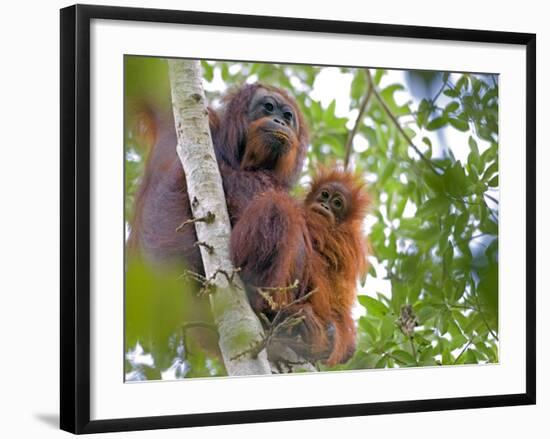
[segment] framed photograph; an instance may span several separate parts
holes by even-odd
[[[536,39],[534,34],[164,10],[75,5],[61,10],[61,428],[74,433],[85,433],[535,404],[535,61]]]

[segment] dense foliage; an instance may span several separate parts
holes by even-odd
[[[337,160],[343,164],[349,151],[350,165],[363,173],[368,181],[374,204],[366,226],[372,251],[370,272],[360,287],[358,311],[358,349],[352,360],[336,369],[354,369],[498,362],[498,79],[493,75],[440,73],[436,72],[393,72],[381,69],[337,68],[209,61],[202,63],[207,96],[214,106],[225,87],[256,80],[285,88],[297,98],[312,133],[305,177],[316,163]],[[158,378],[161,370],[172,369],[165,377],[201,376],[223,374],[223,366],[202,352],[186,352],[180,329],[181,283],[164,280],[162,285],[152,281],[143,267],[127,270],[126,309],[127,370],[131,379]],[[166,64],[162,59],[126,58],[126,103],[145,98],[161,106],[170,105]],[[128,122],[126,136],[126,211],[128,219],[132,212],[134,194],[142,171],[145,152]],[[328,72],[349,87],[346,98],[338,97],[349,109],[337,111],[342,102],[317,97],[317,79]],[[153,309],[162,314],[162,324],[156,324],[153,316],[146,314]],[[166,299],[154,298],[159,288],[169,292]],[[139,355],[141,348],[153,355]]]

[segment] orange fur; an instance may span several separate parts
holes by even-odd
[[[267,144],[273,143],[273,139],[266,139],[273,134],[268,134],[262,129],[265,123],[268,118],[262,118],[250,123],[248,130],[247,143],[245,148],[245,152],[240,165],[243,170],[269,169],[273,170],[278,179],[284,181],[290,178],[295,171],[295,165],[298,158],[300,147],[300,143],[298,137],[293,131],[289,131],[289,137],[280,135],[280,147],[284,154],[274,154],[273,149],[264,147]]]
[[[352,174],[333,168],[322,168],[315,177],[303,206],[306,218],[307,227],[312,244],[313,254],[309,255],[312,277],[312,287],[318,290],[311,298],[311,304],[315,313],[331,323],[334,328],[331,352],[325,364],[332,365],[348,360],[355,350],[355,326],[351,313],[356,297],[356,284],[367,268],[367,249],[361,228],[370,200],[360,179]],[[336,182],[342,184],[351,192],[347,215],[341,223],[332,223],[327,218],[308,209],[314,195],[324,184]],[[330,308],[327,314],[327,300]],[[321,334],[321,339],[327,338]]]
[[[243,214],[243,220],[239,221],[232,231],[231,242],[232,261],[241,271],[250,302],[255,311],[264,313],[269,318],[274,318],[275,310],[258,292],[258,288],[282,289],[270,297],[279,309],[313,291],[305,301],[299,301],[287,311],[289,315],[299,312],[303,318],[303,323],[288,330],[283,341],[298,353],[311,360],[320,360],[329,365],[345,362],[355,351],[355,327],[351,313],[356,297],[357,281],[367,268],[366,247],[361,229],[369,200],[360,179],[350,173],[335,169],[322,168],[316,175],[309,193],[301,203],[286,193],[278,190],[269,190],[255,197]],[[346,215],[335,222],[311,208],[313,198],[320,187],[328,183],[337,183],[346,190]],[[296,280],[300,281],[297,288],[292,290],[287,288]]]

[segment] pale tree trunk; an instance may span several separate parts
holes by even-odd
[[[265,334],[259,319],[250,307],[242,282],[232,266],[229,251],[229,242],[231,229],[224,192],[211,138],[204,93],[201,82],[201,70],[199,61],[170,59],[169,66],[172,100],[177,136],[177,151],[186,176],[187,188],[203,263],[206,280],[216,288],[209,296],[211,306],[219,335],[219,345],[228,375],[255,375],[282,372],[308,371],[312,372],[317,370],[313,365],[302,358],[289,348],[279,344],[271,348],[270,352],[277,361],[271,368],[265,348],[258,353],[256,348],[264,340]]]
[[[185,172],[187,187],[193,218],[206,220],[194,222],[198,240],[206,245],[199,245],[205,272],[205,276],[215,288],[209,294],[212,311],[219,334],[219,345],[228,375],[251,375],[270,374],[271,370],[265,349],[256,355],[242,354],[263,339],[264,333],[261,323],[249,305],[241,280],[234,272],[229,253],[229,243],[231,228],[221,179],[210,134],[208,115],[205,102],[205,97],[201,82],[201,69],[199,61],[170,59],[169,66],[172,100],[178,142],[177,151]],[[192,223],[185,227],[193,227]]]

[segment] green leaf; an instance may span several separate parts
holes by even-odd
[[[396,359],[404,365],[408,365],[409,366],[417,364],[414,358],[410,353],[403,350],[396,350],[391,353],[392,357]]]
[[[377,300],[369,296],[364,295],[360,295],[358,298],[359,303],[366,309],[369,314],[378,317],[383,317],[390,311],[384,304]]]
[[[397,164],[396,165],[396,161],[390,159],[387,163],[382,172],[379,179],[379,183],[381,186],[385,186],[384,185],[390,176],[392,176]]]
[[[323,120],[328,127],[332,126],[336,120],[335,111],[336,105],[336,101],[334,98],[329,104],[325,111],[323,113]]]
[[[426,347],[420,354],[419,363],[426,366],[430,365],[434,365],[436,364],[434,358],[433,360],[434,353],[434,349],[430,346],[431,347]]]
[[[480,158],[477,142],[470,135],[468,141],[470,149],[470,152],[468,156],[468,161],[469,165],[475,169],[479,174],[483,169],[481,157]],[[476,180],[480,177],[476,176]]]
[[[439,232],[438,228],[433,224],[429,224],[424,227],[419,229],[413,233],[413,238],[422,243],[426,244],[427,243],[431,243],[436,240]]]
[[[154,269],[142,262],[131,259],[128,263],[126,271],[125,300],[125,322],[126,348],[134,346],[138,340],[144,348],[149,351],[154,347],[161,350],[168,349],[168,338],[177,331],[184,319],[183,310],[189,312],[196,311],[197,304],[193,297],[194,292],[188,283],[181,280],[181,272],[167,267]]]
[[[454,359],[451,354],[449,350],[449,348],[445,347],[442,351],[442,364],[447,365],[453,364],[454,363]]]
[[[437,308],[427,305],[425,305],[418,309],[417,316],[420,324],[425,326],[427,322],[431,319],[437,316],[439,312]]]
[[[214,70],[212,66],[206,61],[202,61],[201,63],[202,69],[202,75],[204,79],[208,82],[212,82],[214,74],[213,70]]]
[[[458,334],[452,337],[449,347],[450,351],[463,347],[468,341],[468,339],[461,334]]]
[[[384,99],[387,103],[389,101],[388,100],[393,102],[393,94],[397,91],[403,90],[404,86],[401,84],[392,84],[384,88],[380,93],[380,94]]]
[[[478,156],[479,156],[479,151],[477,143],[473,137],[471,136],[469,136],[468,143],[471,150],[473,152]]]
[[[408,285],[404,282],[396,281],[392,279],[391,307],[391,308],[396,315],[400,312],[402,305],[406,303],[406,299],[408,294]],[[406,276],[404,272],[401,273]]]
[[[434,198],[428,200],[419,207],[417,211],[417,216],[423,216],[430,217],[434,215],[444,215],[448,214],[449,202],[448,198],[442,196]]]
[[[438,175],[432,172],[430,168],[423,173],[423,181],[436,193],[440,193],[444,192],[445,187],[444,176],[442,175]]]
[[[387,306],[389,307],[391,303],[390,299],[384,294],[377,292],[376,294],[379,301],[383,303]]]
[[[313,119],[317,121],[321,119],[322,117],[322,109],[320,103],[317,101],[312,101],[310,107],[311,115]]]
[[[460,131],[465,132],[469,130],[469,126],[467,122],[460,119],[453,118],[449,118],[448,121],[452,127],[453,126],[456,129]]]
[[[387,357],[385,356],[381,356],[377,363],[376,362],[375,368],[383,368],[386,366],[387,362]]]
[[[382,78],[387,72],[383,69],[376,69],[376,70],[373,76],[373,82],[377,85],[379,85]]]
[[[470,192],[469,187],[470,186],[467,180],[466,175],[460,161],[456,161],[453,165],[446,170],[444,175],[445,185],[446,190],[452,195],[459,197],[469,195]]]
[[[414,254],[412,255],[408,255],[404,257],[401,267],[401,273],[403,277],[410,278],[414,278],[418,271],[418,267],[420,260],[420,254]],[[395,290],[395,288],[392,288],[392,294]],[[391,285],[394,285],[393,281]],[[397,284],[398,282],[394,283]],[[393,293],[392,296],[393,299]]]
[[[481,353],[487,357],[487,361],[491,362],[489,363],[494,363],[498,361],[497,356],[496,358],[495,353],[491,348],[487,347],[485,343],[481,342],[476,342],[475,345],[476,349]]]
[[[366,92],[366,77],[364,69],[358,70],[353,79],[351,86],[351,97],[356,100],[359,100]]]
[[[432,131],[439,129],[447,125],[448,121],[446,117],[442,116],[433,119],[427,124],[426,129]]]
[[[376,341],[378,338],[378,334],[379,334],[378,330],[374,324],[365,317],[364,316],[359,319],[359,327],[363,329],[365,332],[370,338],[372,342]]]
[[[439,315],[437,320],[436,325],[441,335],[447,333],[448,328],[449,324],[449,320],[451,317],[451,313],[447,310],[443,310]]]
[[[222,78],[224,82],[228,82],[230,79],[230,75],[229,68],[228,64],[224,63],[221,63],[221,72]]]
[[[464,88],[467,88],[468,80],[468,76],[464,75],[457,81],[455,88],[455,90],[459,91]]]
[[[454,98],[459,96],[459,93],[453,89],[452,88],[448,88],[443,91],[443,94],[449,97],[450,97]]]
[[[444,111],[448,113],[450,113],[454,112],[458,109],[460,105],[459,102],[453,101],[446,106]]]
[[[480,278],[478,288],[479,297],[483,310],[483,311],[493,324],[491,328],[497,330],[496,321],[498,317],[498,265],[496,262],[490,264],[487,269],[480,273]]]
[[[467,335],[471,336],[475,330],[479,327],[484,324],[484,323],[479,313],[473,313],[467,318],[469,319],[463,329],[464,333]]]
[[[416,119],[419,127],[421,127],[425,126],[428,119],[431,113],[432,109],[432,105],[428,100],[424,99],[422,99],[420,103],[417,111],[417,115]]]
[[[498,233],[498,224],[488,217],[481,222],[480,229],[483,233],[485,233],[493,235],[497,235]],[[486,212],[490,209],[486,208],[482,212]]]
[[[491,178],[494,174],[498,172],[498,162],[494,161],[496,162],[493,163],[489,166],[487,168],[483,174],[482,179],[486,181],[487,180]]]
[[[465,359],[465,364],[477,364],[478,362],[477,357],[474,350],[470,348],[463,354],[463,356]]]
[[[398,202],[394,204],[394,208],[392,212],[392,219],[395,218],[401,218],[402,216],[408,200],[408,196],[403,196]]]
[[[380,95],[389,108],[390,108],[394,115],[398,117],[406,114],[410,114],[410,109],[408,104],[403,105],[399,106],[396,102],[393,95],[397,91],[403,90],[404,86],[401,84],[392,84],[384,88],[380,93]]]
[[[383,319],[380,331],[381,340],[384,341],[393,339],[393,335],[395,327],[395,322],[394,318],[390,315],[386,315]]]
[[[461,215],[457,216],[456,221],[454,227],[454,234],[456,239],[458,240],[462,239],[462,235],[465,230],[467,223],[468,225],[469,218],[469,214],[471,214],[467,211]]]

